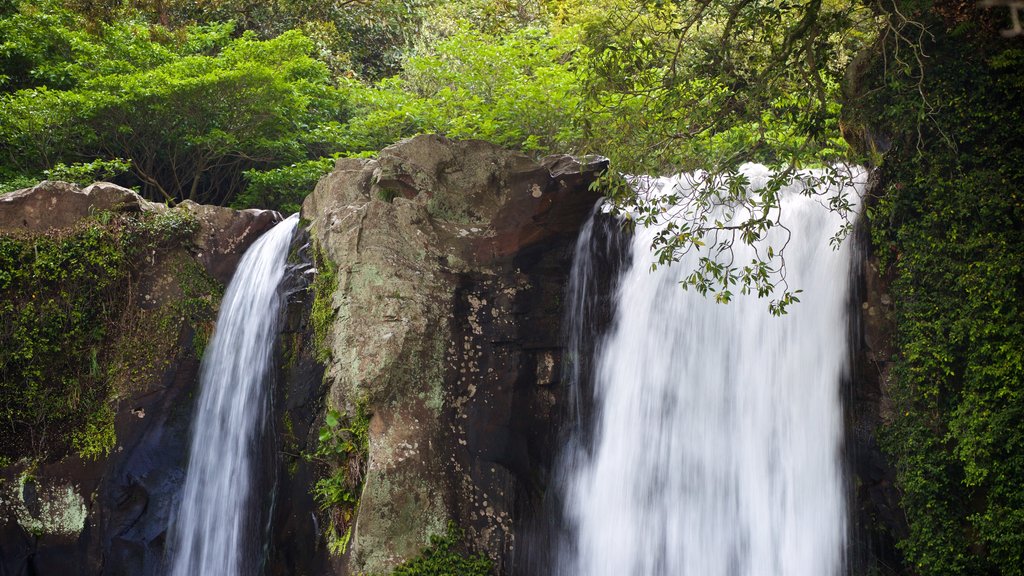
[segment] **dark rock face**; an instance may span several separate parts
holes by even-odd
[[[268,456],[268,492],[274,495],[270,514],[269,553],[266,566],[267,574],[274,576],[294,576],[309,575],[330,576],[334,574],[315,514],[317,507],[311,492],[314,483],[312,467],[300,454],[315,452],[317,439],[317,421],[324,402],[323,367],[315,358],[310,317],[313,297],[308,285],[312,276],[308,231],[298,230],[292,242],[292,258],[282,286],[285,302],[276,352],[278,370],[273,394],[268,446],[273,450]]]
[[[199,222],[195,250],[180,248],[154,255],[137,265],[126,333],[112,335],[111,347],[123,347],[125,381],[119,389],[115,420],[117,444],[110,456],[92,463],[71,454],[58,461],[41,463],[29,476],[20,462],[0,471],[3,481],[0,508],[0,574],[120,575],[143,576],[163,574],[165,532],[183,479],[189,446],[189,432],[199,367],[195,327],[189,324],[175,306],[184,296],[200,297],[216,305],[219,293],[187,294],[185,289],[204,273],[227,282],[244,250],[262,233],[282,218],[273,211],[243,211],[193,205],[182,207],[195,213]],[[166,206],[147,202],[132,191],[102,182],[81,190],[68,183],[45,182],[34,188],[0,196],[0,231],[40,232],[69,226],[99,211],[164,211]]]
[[[869,251],[868,231],[862,222],[851,239],[858,247],[858,256],[855,260],[854,283],[851,292],[851,309],[852,373],[845,400],[846,424],[845,438],[851,495],[851,540],[850,568],[852,574],[878,574],[894,576],[903,573],[901,557],[896,548],[896,542],[907,535],[906,519],[899,505],[899,494],[895,486],[895,473],[878,443],[877,437],[881,428],[891,416],[892,407],[887,390],[890,382],[890,362],[895,351],[892,339],[894,328],[891,316],[893,303],[888,293],[889,280],[881,275],[877,257]],[[869,189],[878,183],[874,176],[869,182]]]
[[[338,266],[338,285],[333,297],[335,317],[328,343],[334,355],[326,373],[329,405],[346,410],[362,399],[371,409],[369,462],[349,554],[337,567],[343,573],[384,572],[416,554],[452,520],[462,526],[477,549],[490,555],[501,573],[511,572],[517,529],[539,504],[547,483],[558,418],[564,408],[560,388],[562,302],[576,235],[598,197],[588,186],[607,165],[601,158],[581,163],[568,157],[549,158],[542,164],[483,142],[454,142],[438,136],[421,136],[385,149],[373,160],[341,160],[304,204],[303,213],[325,255]]]
[[[229,282],[238,263],[247,248],[263,233],[281,220],[281,215],[274,211],[253,209],[239,210],[215,206],[197,204],[186,200],[178,208],[194,213],[201,225],[201,230],[196,239],[196,258],[211,276],[225,284]]]

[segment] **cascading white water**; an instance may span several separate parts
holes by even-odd
[[[842,221],[810,198],[791,191],[783,193],[782,212],[793,237],[785,252],[789,284],[805,291],[784,317],[770,316],[766,300],[739,296],[724,306],[678,284],[693,266],[692,255],[675,265],[651,272],[653,229],[638,229],[632,245],[631,264],[619,280],[614,323],[595,361],[593,444],[589,456],[562,459],[571,466],[565,488],[565,512],[573,535],[560,553],[555,572],[565,576],[827,576],[842,573],[846,538],[845,501],[841,459],[842,421],[839,386],[847,370],[847,300],[850,248],[831,249],[829,240]],[[755,188],[770,176],[766,168],[749,164],[743,170]],[[754,254],[736,243],[736,262],[749,262]]]
[[[298,221],[298,215],[292,215],[259,238],[244,254],[223,298],[215,330],[202,361],[199,398],[194,419],[189,464],[178,511],[170,526],[170,574],[174,576],[237,576],[252,574],[256,544],[252,540],[252,526],[247,525],[254,473],[253,464],[259,448],[256,444],[267,414],[267,394],[264,381],[271,367],[280,303],[278,288],[284,274],[290,240]]]

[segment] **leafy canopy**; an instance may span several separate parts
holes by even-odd
[[[49,12],[23,6],[18,13],[0,22],[0,26],[26,31],[28,40],[14,40],[17,46],[30,46],[32,38],[47,31],[67,34],[66,54],[42,59],[15,85],[21,89],[0,95],[0,138],[7,144],[2,162],[5,173],[38,174],[57,165],[121,158],[131,161],[132,173],[125,183],[139,185],[149,198],[173,201],[187,199],[216,204],[228,203],[245,186],[244,171],[271,168],[306,159],[314,144],[305,137],[316,125],[345,118],[345,97],[333,86],[327,65],[313,57],[314,43],[300,31],[290,31],[267,41],[248,33],[232,38],[232,24],[190,27],[176,32],[131,21],[103,25],[102,35],[73,31],[76,16],[51,5]],[[148,39],[133,43],[142,34]]]

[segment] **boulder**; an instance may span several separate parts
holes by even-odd
[[[328,342],[332,358],[326,369],[329,405],[351,412],[359,402],[371,409],[369,460],[350,549],[339,571],[383,573],[415,555],[452,520],[464,528],[476,549],[486,552],[506,574],[513,556],[516,529],[525,511],[537,505],[546,484],[557,419],[562,404],[559,384],[561,304],[576,235],[599,195],[589,186],[607,166],[607,160],[554,157],[540,162],[480,141],[452,141],[440,136],[420,136],[384,149],[375,159],[341,159],[305,201],[302,212],[323,255],[337,267],[337,285],[332,297],[334,317]]]
[[[134,212],[165,209],[163,205],[146,201],[133,191],[108,182],[98,182],[83,189],[72,183],[56,181],[44,181],[33,187],[0,195],[0,232],[22,231],[33,232],[42,232],[53,229],[69,227],[83,218],[102,211],[119,212]]]

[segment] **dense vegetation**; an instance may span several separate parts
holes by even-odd
[[[883,439],[893,459],[910,533],[900,546],[918,574],[1024,574],[1024,266],[1024,164],[1008,159],[1024,157],[1024,108],[1019,101],[1024,89],[1024,45],[1002,41],[996,30],[1003,23],[969,11],[929,13],[907,10],[906,15],[943,34],[930,35],[917,47],[891,36],[879,47],[863,106],[875,119],[875,128],[895,137],[882,167],[883,193],[869,213],[876,248],[892,273],[898,355],[892,380],[893,417]],[[885,67],[883,59],[901,48],[908,57],[916,49],[929,56],[905,68]]]
[[[482,138],[538,156],[554,152],[605,153],[622,172],[649,173],[704,168],[707,183],[685,198],[658,199],[636,194],[610,175],[602,184],[634,221],[649,222],[682,201],[689,209],[655,241],[663,263],[696,249],[706,258],[689,285],[727,302],[736,291],[769,295],[777,313],[796,300],[797,287],[786,286],[782,249],[758,261],[727,264],[734,242],[754,243],[779,222],[776,190],[804,168],[846,160],[880,165],[883,186],[867,204],[874,246],[891,273],[898,353],[892,386],[894,410],[883,441],[897,472],[910,532],[900,547],[917,574],[1021,574],[1024,563],[1024,357],[1022,178],[1024,54],[1020,38],[1001,38],[1006,13],[980,9],[966,0],[781,1],[553,0],[206,0],[0,0],[0,191],[16,189],[46,177],[85,182],[101,176],[135,188],[151,199],[294,209],[337,156],[363,155],[418,132],[438,132],[461,138]],[[90,226],[63,236],[2,239],[0,289],[4,294],[3,391],[11,451],[42,450],[57,425],[81,431],[76,447],[85,455],[106,450],[110,416],[101,410],[96,347],[116,317],[128,246],[117,228]],[[329,507],[350,500],[360,474],[345,475],[345,462],[358,462],[356,423],[334,415],[316,458],[333,458],[318,489]],[[736,168],[746,160],[773,164],[780,176],[756,197],[742,193]],[[725,223],[715,219],[722,205],[746,207],[749,217]],[[825,206],[845,213],[849,200],[819,189]],[[66,356],[51,335],[77,335]],[[723,242],[702,245],[706,230],[720,230]],[[25,291],[30,277],[46,294],[42,300]],[[56,280],[90,288],[71,292]]]
[[[135,292],[131,282],[137,275],[136,265],[150,255],[161,254],[189,243],[196,224],[186,213],[177,211],[140,216],[103,214],[72,229],[33,235],[0,234],[0,366],[0,459],[9,462],[25,456],[39,459],[74,451],[84,458],[96,458],[107,455],[115,443],[113,403],[124,390],[116,390],[118,383],[139,377],[138,357],[146,355],[141,349],[133,361],[121,362],[114,342],[119,334],[133,334],[132,324],[140,319],[128,309]],[[174,318],[185,315],[202,312],[175,309],[169,313]],[[152,330],[162,338],[168,334]]]

